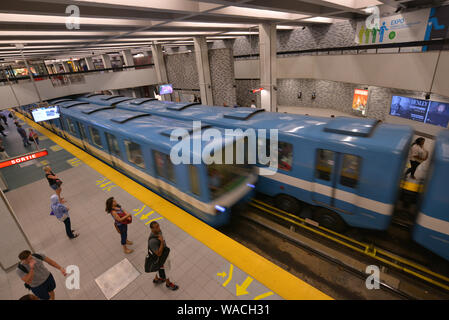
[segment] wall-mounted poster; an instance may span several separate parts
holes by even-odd
[[[352,106],[353,110],[355,110],[360,111],[364,116],[366,113],[367,104],[368,98],[368,90],[359,89],[355,89],[354,94]]]
[[[393,96],[390,111],[390,115],[434,125],[440,126],[446,128],[449,122],[449,104],[446,103],[428,100],[424,100],[407,97],[397,96]]]

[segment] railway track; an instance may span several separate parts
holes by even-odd
[[[329,229],[319,226],[315,221],[307,219],[301,218],[293,214],[283,211],[257,199],[252,199],[249,205],[257,210],[257,213],[247,213],[241,214],[242,217],[269,229],[280,236],[296,243],[318,255],[332,262],[340,265],[350,271],[357,276],[366,278],[367,274],[361,264],[357,265],[345,263],[345,259],[340,259],[327,253],[325,249],[317,251],[313,246],[297,240],[283,232],[279,232],[280,228],[268,223],[266,219],[273,222],[274,221],[288,227],[288,230],[305,235],[312,235],[316,239],[325,239],[326,242],[331,242],[334,246],[361,258],[367,262],[364,266],[371,264],[381,265],[385,276],[391,280],[380,283],[380,286],[406,299],[421,298],[414,293],[406,292],[411,290],[401,290],[397,280],[393,280],[398,273],[406,276],[406,280],[402,278],[398,281],[409,282],[416,282],[416,286],[429,287],[432,292],[434,287],[438,293],[437,296],[449,297],[449,277],[434,271],[413,261],[371,244],[357,240]],[[393,273],[393,276],[387,274]],[[397,272],[390,272],[393,270]]]

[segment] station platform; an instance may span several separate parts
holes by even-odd
[[[78,266],[80,271],[80,289],[66,289],[64,276],[58,271],[48,266],[58,284],[55,291],[57,300],[103,300],[107,299],[124,300],[160,299],[165,300],[237,300],[328,299],[332,298],[196,218],[63,139],[19,114],[17,114],[26,129],[30,126],[36,128],[40,137],[40,147],[48,150],[49,156],[0,170],[8,183],[9,190],[5,193],[36,253],[43,253],[64,267],[71,265]],[[180,286],[177,291],[171,291],[163,285],[153,285],[154,273],[144,273],[144,264],[151,221],[158,221],[167,244],[170,249],[171,268],[166,272],[170,280]],[[81,234],[77,239],[69,240],[66,235],[63,224],[50,214],[50,197],[53,193],[41,168],[49,164],[63,182],[62,195],[67,202],[73,229]],[[127,212],[133,213],[133,222],[128,229],[128,238],[135,243],[130,248],[134,249],[133,253],[125,254],[120,243],[120,237],[113,225],[113,220],[105,211],[105,201],[112,195]],[[14,269],[6,272],[0,270],[0,299],[15,300],[28,293]],[[9,120],[9,135],[3,140],[6,150],[10,156],[31,152],[31,147],[24,148],[20,137],[13,123]]]

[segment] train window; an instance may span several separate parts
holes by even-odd
[[[68,128],[70,132],[71,133],[76,135],[76,132],[75,125],[72,120],[69,119],[71,118],[67,118]]]
[[[359,175],[360,165],[361,159],[357,156],[352,155],[348,154],[344,154],[342,160],[342,166],[340,174],[340,184],[351,188],[355,188],[357,184],[359,179]]]
[[[174,173],[174,169],[173,164],[170,159],[169,155],[160,152],[155,150],[153,150],[154,162],[155,162],[156,170],[157,175],[161,177],[165,178],[173,182],[175,182]]]
[[[331,179],[332,172],[334,165],[334,152],[332,151],[322,149],[318,149],[317,155],[316,168],[316,177],[319,179],[330,181]]]
[[[120,158],[121,156],[120,148],[119,147],[118,142],[115,136],[106,132],[107,133],[105,133],[108,146],[109,149],[112,155],[114,155]]]
[[[124,142],[126,149],[128,160],[129,162],[133,163],[142,168],[145,168],[145,166],[141,149],[140,145],[130,141],[124,140]]]
[[[102,145],[100,133],[96,128],[90,127],[89,126],[89,130],[91,135],[92,140],[94,144],[95,145],[101,148],[103,147]]]
[[[199,196],[200,194],[200,182],[199,177],[198,168],[193,165],[189,165],[189,176],[191,184],[191,189],[192,193]]]
[[[279,140],[278,145],[278,169],[284,170],[287,171],[291,171],[292,167],[293,153],[293,148],[292,144],[285,142],[280,142]],[[269,157],[270,155],[270,139],[266,139],[266,156]],[[267,166],[270,164],[264,164]]]

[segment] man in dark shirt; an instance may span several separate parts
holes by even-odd
[[[163,239],[161,230],[159,225],[156,221],[150,222],[151,233],[148,242],[148,247],[151,252],[159,257],[161,256],[166,246],[165,240]],[[161,283],[166,282],[166,287],[171,290],[177,290],[179,287],[173,283],[172,284],[166,276],[165,271],[164,265],[158,270],[159,276],[158,278],[157,273],[153,282],[153,283],[157,284]],[[165,264],[168,264],[168,257]]]
[[[21,137],[22,137],[24,145],[24,147],[30,146],[31,144],[29,143],[26,131],[22,128],[20,124],[17,125],[17,130]]]
[[[443,104],[439,104],[437,108],[433,112],[429,112],[426,122],[431,124],[440,126],[446,128],[448,124],[449,116],[446,111],[446,106]]]

